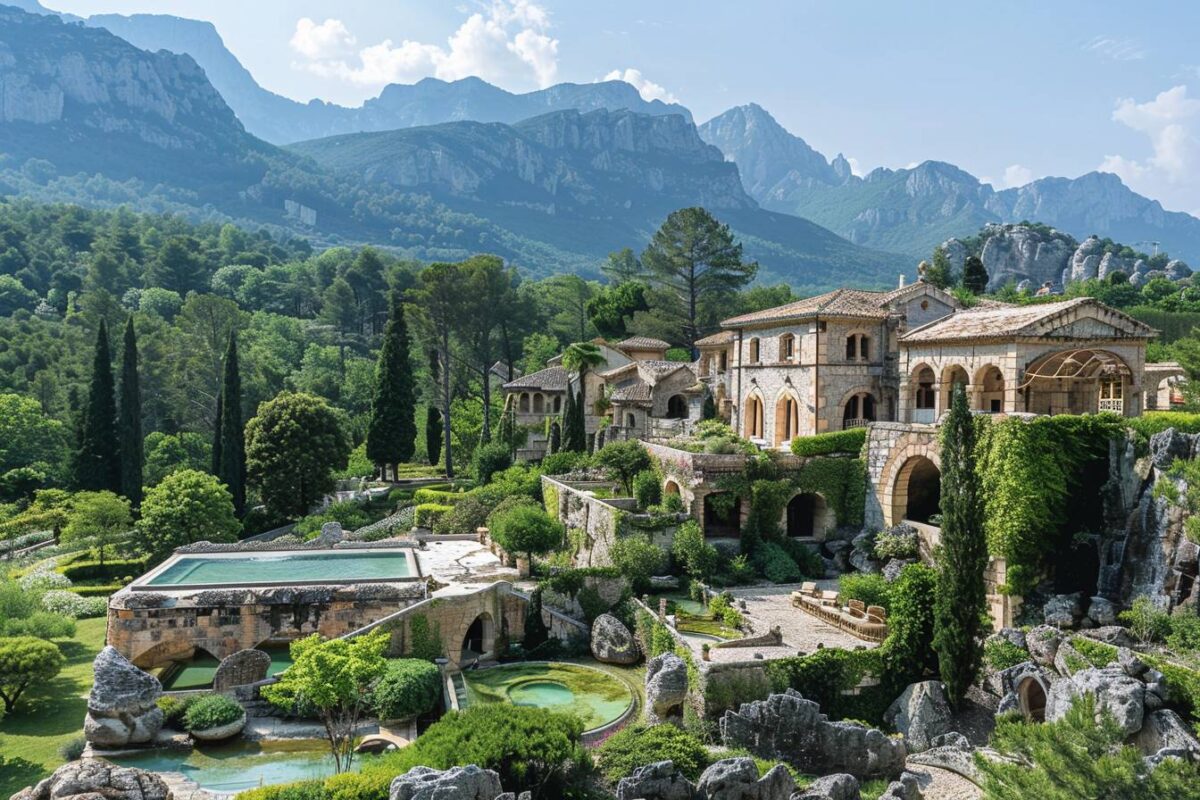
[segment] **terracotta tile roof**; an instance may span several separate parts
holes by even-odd
[[[542,370],[517,378],[503,385],[504,390],[536,389],[550,391],[565,391],[568,385],[568,371],[558,366],[552,366]]]
[[[724,330],[696,340],[695,344],[700,347],[727,344],[733,342],[735,338],[734,332],[730,330]]]
[[[651,403],[651,386],[640,379],[625,386],[615,389],[610,396],[610,400],[615,403],[636,404]]]
[[[635,336],[626,339],[616,344],[615,347],[622,350],[666,350],[670,348],[670,343],[659,339],[648,337]]]
[[[1090,297],[1083,297],[1058,302],[1021,306],[981,307],[960,311],[912,330],[900,337],[905,344],[977,339],[1036,337],[1053,335],[1053,326],[1059,317],[1077,309],[1090,306],[1098,311],[1101,320],[1121,331],[1120,337],[1153,338],[1157,333],[1147,325]]]

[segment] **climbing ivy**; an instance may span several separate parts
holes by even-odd
[[[1108,441],[1124,435],[1121,419],[1111,415],[1064,415],[1051,417],[991,419],[985,415],[975,418],[978,431],[977,466],[984,497],[986,531],[990,555],[1006,559],[1007,583],[999,589],[1005,593],[1023,595],[1033,588],[1044,570],[1046,557],[1061,543],[1061,534],[1072,512],[1071,499],[1079,492],[1091,462],[1107,458]]]

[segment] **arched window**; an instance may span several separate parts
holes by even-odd
[[[936,377],[932,369],[926,365],[916,374],[915,405],[917,409],[934,409],[936,404],[936,396],[935,385]]]
[[[785,394],[778,400],[775,415],[775,445],[779,446],[789,442],[798,435],[799,421],[799,404],[791,394]]]
[[[795,338],[793,334],[788,333],[780,336],[779,341],[779,361],[790,361],[794,360],[795,354]]]
[[[845,351],[845,356],[846,360],[853,360],[856,358],[857,350],[857,335],[851,335],[846,338]]]
[[[562,404],[562,396],[555,396],[553,405],[553,409],[554,413],[560,413]]]
[[[688,408],[687,399],[682,395],[677,394],[670,397],[667,404],[667,418],[674,419],[684,419],[688,418]]]
[[[862,392],[851,396],[845,404],[843,418],[843,429],[866,426],[864,425],[875,420],[875,398],[869,393]]]
[[[626,426],[630,428],[635,428],[637,425],[637,420],[635,414],[631,413],[627,413],[626,418]]]
[[[723,373],[727,370],[727,352],[723,350],[719,353],[718,358],[718,372]]]
[[[533,395],[533,405],[532,403],[533,413],[538,414],[544,413],[544,396],[539,393]]]
[[[859,359],[863,361],[868,361],[870,357],[870,337],[863,335],[859,337],[859,345],[858,349]]]
[[[753,364],[759,363],[760,359],[760,343],[758,338],[752,338],[749,343],[749,362]]]
[[[761,439],[763,434],[763,404],[760,398],[754,394],[747,398],[745,403],[743,427],[745,438]]]
[[[523,413],[528,413],[530,409],[530,396],[526,393],[522,393],[520,396],[519,407],[519,411]]]

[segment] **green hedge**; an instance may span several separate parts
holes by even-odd
[[[860,454],[866,439],[867,428],[862,427],[838,431],[798,437],[791,441],[791,450],[794,455],[802,457],[833,454],[837,453]]]
[[[423,503],[415,506],[414,519],[414,525],[418,527],[434,528],[442,518],[453,510],[454,506],[450,505],[434,503]]]
[[[1200,433],[1200,414],[1180,411],[1147,411],[1141,417],[1125,419],[1125,423],[1141,437],[1148,441],[1151,436],[1172,427],[1183,433]]]
[[[73,581],[98,580],[112,581],[126,577],[139,575],[145,572],[147,567],[148,560],[144,559],[107,560],[102,564],[97,561],[81,561],[58,567],[57,571]]]
[[[418,504],[435,504],[452,505],[460,501],[466,496],[466,492],[428,488],[422,488],[416,490],[413,496],[414,502]]]
[[[119,583],[111,583],[113,584],[95,585],[88,585],[84,586],[78,585],[70,587],[68,590],[82,597],[104,597],[112,594],[123,588],[125,584]]]

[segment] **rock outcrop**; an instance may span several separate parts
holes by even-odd
[[[884,722],[903,735],[909,752],[919,752],[929,748],[934,738],[950,731],[952,711],[946,697],[941,681],[932,680],[910,684],[884,713]]]
[[[628,627],[614,616],[606,613],[597,617],[592,626],[590,643],[592,655],[601,662],[622,665],[632,665],[640,659],[640,651],[636,640]]]
[[[860,783],[854,776],[842,773],[820,777],[797,794],[793,796],[792,800],[861,800]]]
[[[668,760],[636,768],[632,775],[620,779],[617,788],[617,800],[693,800],[695,793],[695,787],[674,765],[672,761]]]
[[[889,777],[900,774],[906,754],[905,742],[890,737],[878,730],[850,722],[831,722],[820,711],[818,704],[789,689],[785,694],[772,694],[765,700],[742,704],[737,711],[727,711],[720,721],[720,731],[723,743],[728,747],[745,749],[759,757],[785,760],[804,772],[820,774],[843,772],[862,778]]]
[[[93,759],[84,759],[67,763],[55,770],[51,776],[13,795],[11,800],[172,800],[172,794],[167,785],[157,774],[136,768],[116,766],[106,761]]]
[[[93,663],[94,681],[88,700],[88,709],[84,724],[84,735],[88,742],[101,749],[110,749],[135,744],[144,744],[153,740],[163,725],[163,713],[155,704],[163,689],[158,679],[136,667],[113,647],[107,645],[97,656]]]
[[[717,761],[704,770],[697,783],[697,794],[706,800],[789,800],[796,787],[790,773],[781,765],[777,765],[760,777],[758,768],[752,758],[736,757]]]
[[[1139,680],[1131,677],[1120,667],[1084,669],[1065,679],[1054,682],[1047,699],[1046,716],[1047,721],[1055,721],[1065,716],[1076,698],[1086,694],[1095,697],[1097,716],[1106,711],[1112,714],[1125,736],[1132,736],[1142,728],[1145,711],[1146,685]]]
[[[408,772],[393,779],[389,791],[389,800],[496,800],[503,792],[498,774],[492,770],[486,770],[474,765],[463,766],[441,771],[422,766],[415,767]]]
[[[672,653],[665,653],[651,659],[647,664],[645,690],[646,688],[647,721],[651,724],[656,724],[661,722],[682,723],[683,705],[687,698],[688,685],[686,661]]]

